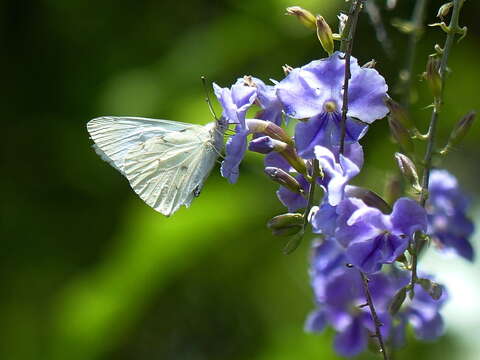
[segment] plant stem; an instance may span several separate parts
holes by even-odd
[[[351,77],[350,66],[350,62],[354,39],[359,15],[363,7],[364,0],[356,0],[352,2],[349,13],[347,23],[345,27],[344,33],[347,33],[347,38],[342,39],[341,46],[341,51],[345,51],[345,69],[343,91],[343,101],[342,110],[341,129],[340,153],[343,153],[346,133],[346,123],[348,108],[348,91],[349,81]]]
[[[427,148],[424,159],[424,169],[422,179],[422,190],[419,203],[424,207],[428,198],[428,187],[433,156],[435,148],[436,128],[441,107],[443,103],[443,97],[447,70],[448,58],[456,36],[461,30],[458,23],[460,11],[463,4],[464,0],[453,0],[454,4],[450,21],[449,28],[447,35],[440,62],[439,72],[441,80],[441,88],[440,95],[434,99],[434,105],[428,130],[428,139]],[[417,268],[418,256],[422,248],[423,244],[419,243],[419,237],[414,237],[413,242],[412,267],[411,288],[412,290],[418,278],[417,273]]]
[[[342,39],[341,50],[345,52],[345,70],[343,90],[344,90],[343,97],[341,131],[340,153],[344,153],[344,149],[346,130],[346,123],[348,108],[348,86],[351,75],[350,70],[350,61],[356,29],[358,21],[358,17],[363,7],[365,0],[352,0],[352,4],[350,8],[349,15],[345,28],[344,33],[348,34],[346,39]],[[378,318],[368,285],[368,278],[364,273],[360,271],[366,299],[375,327],[375,331],[384,360],[388,360],[388,357],[380,330],[382,325]]]
[[[367,303],[369,307],[374,324],[375,330],[375,336],[378,340],[380,348],[380,352],[382,353],[384,360],[388,360],[388,357],[381,333],[380,328],[382,324],[379,319],[375,309],[372,297],[369,288],[369,283],[368,285],[369,280],[365,273],[364,274],[361,270],[360,273]]]
[[[417,44],[422,31],[426,7],[428,0],[417,0],[416,2],[411,21],[413,25],[413,30],[410,36],[408,44],[406,66],[402,73],[402,91],[404,94],[402,104],[407,110],[410,104],[412,78],[416,55]]]
[[[296,250],[300,244],[302,240],[309,222],[308,220],[309,214],[313,205],[314,200],[315,196],[315,190],[317,182],[318,177],[323,177],[323,173],[319,166],[319,162],[316,158],[312,162],[312,173],[308,181],[310,185],[308,194],[307,203],[303,215],[303,226],[300,232],[292,237],[287,243],[283,250],[284,254],[289,254]]]

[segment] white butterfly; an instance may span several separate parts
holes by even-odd
[[[164,215],[169,216],[179,209],[181,205],[189,206],[194,197],[198,196],[205,181],[212,169],[223,147],[223,136],[227,126],[221,120],[204,126],[171,121],[134,117],[100,117],[91,120],[87,124],[88,132],[95,143],[94,148],[97,153],[127,178],[133,190],[150,206]]]

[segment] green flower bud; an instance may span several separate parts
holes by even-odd
[[[453,7],[453,1],[444,4],[440,7],[436,16],[442,19],[448,15]]]
[[[265,128],[262,132],[274,139],[281,141],[289,145],[293,145],[294,143],[292,138],[288,135],[284,129],[270,121],[266,121],[267,124]]]
[[[273,235],[280,236],[289,236],[294,235],[298,233],[302,230],[304,221],[303,215],[298,213],[288,213],[276,216],[267,222],[267,227],[272,230]]]
[[[388,204],[393,204],[400,197],[402,193],[402,189],[401,178],[397,175],[389,175],[385,184],[384,192],[384,196],[385,200]]]
[[[304,192],[299,183],[295,178],[285,171],[279,168],[271,167],[267,167],[263,170],[267,175],[271,179],[276,182],[285,187],[294,193],[303,194]]]
[[[329,56],[334,52],[334,42],[331,28],[322,16],[318,15],[316,18],[316,24],[317,36],[322,46]]]
[[[406,109],[389,97],[385,97],[384,101],[390,112],[390,116],[407,129],[410,129],[414,127],[413,123]]]
[[[365,188],[354,186],[348,185],[345,189],[345,193],[346,197],[353,197],[361,199],[365,204],[371,207],[375,207],[384,213],[390,213],[392,209],[386,202],[384,199],[374,192]]]
[[[302,24],[311,29],[314,30],[316,29],[316,20],[314,15],[307,10],[302,8],[298,6],[294,6],[292,7],[288,7],[286,10],[286,15],[295,15]]]
[[[391,315],[395,315],[400,309],[406,298],[407,291],[407,287],[403,287],[396,293],[392,300],[389,307],[389,311]]]
[[[456,146],[462,141],[470,129],[476,117],[476,112],[472,111],[467,114],[459,121],[457,123],[452,131],[447,145],[442,151],[442,153],[447,152],[451,147]]]
[[[391,115],[388,118],[388,122],[391,134],[395,140],[400,146],[403,150],[403,151],[408,153],[412,153],[414,149],[414,146],[409,133],[407,129]]]
[[[418,176],[415,165],[410,158],[403,154],[399,152],[395,153],[395,158],[402,174],[405,178],[412,186],[417,192],[422,190],[420,185]]]
[[[362,64],[362,68],[375,68],[377,63],[375,59],[373,59],[363,65]]]

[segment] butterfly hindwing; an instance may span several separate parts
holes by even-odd
[[[151,207],[167,216],[171,215],[182,205],[189,206],[195,195],[199,191],[217,159],[217,154],[211,143],[212,139],[210,131],[204,127],[186,128],[176,132],[153,137],[131,149],[126,155],[124,161],[124,173],[134,191]]]

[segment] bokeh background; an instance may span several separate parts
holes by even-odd
[[[203,75],[225,87],[246,73],[265,79],[282,79],[281,65],[299,66],[324,55],[314,35],[284,13],[285,6],[300,5],[323,15],[336,28],[336,13],[347,6],[343,0],[262,0],[188,1],[66,0],[4,1],[0,3],[2,48],[3,118],[1,189],[2,193],[0,282],[0,360],[98,360],[162,359],[209,360],[337,359],[331,348],[332,331],[320,336],[303,333],[303,320],[314,305],[307,276],[309,239],[291,256],[282,255],[284,240],[272,237],[265,227],[266,220],[284,211],[275,197],[276,186],[263,176],[260,156],[249,155],[243,163],[239,182],[233,186],[220,177],[217,166],[195,204],[167,219],[142,203],[129,188],[127,181],[94,153],[84,124],[90,119],[101,115],[132,115],[201,123],[211,122],[199,76]],[[411,339],[408,347],[395,354],[397,359],[478,359],[479,345],[477,337],[480,322],[479,265],[432,254],[423,261],[424,267],[438,271],[438,279],[451,287],[451,303],[444,309],[448,333],[434,344],[420,344]],[[450,63],[453,74],[448,78],[445,106],[440,119],[439,140],[444,141],[456,120],[470,109],[480,109],[478,59],[480,47],[480,3],[467,0],[460,22],[470,27],[468,37],[454,47]],[[354,53],[362,63],[375,57],[394,94],[404,62],[407,37],[389,25],[395,19],[409,19],[415,1],[402,0],[393,11],[381,10],[395,53],[388,57],[377,40],[367,15],[361,17]],[[393,152],[397,149],[390,139],[385,121],[377,121],[364,140],[367,166],[355,183],[370,186],[381,192],[386,175],[394,170]],[[451,154],[443,165],[456,174],[473,201],[472,216],[480,223],[479,181],[479,127],[476,123],[463,145]],[[413,115],[420,129],[427,128],[429,95],[418,77],[435,42],[443,43],[444,35],[436,28],[427,28],[420,41],[415,69]],[[431,23],[442,1],[431,1],[427,21]],[[478,250],[478,234],[473,240]]]

